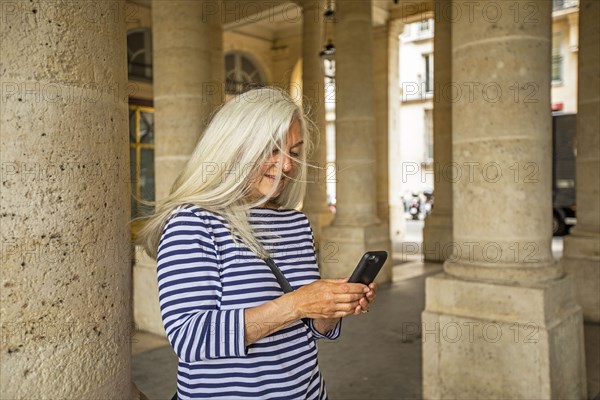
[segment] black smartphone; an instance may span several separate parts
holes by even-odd
[[[358,264],[348,281],[350,283],[362,283],[366,285],[370,284],[375,278],[386,261],[388,255],[386,251],[369,251],[364,254]]]

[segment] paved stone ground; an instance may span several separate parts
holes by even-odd
[[[420,326],[420,314],[424,307],[424,284],[426,276],[441,271],[441,265],[412,262],[394,266],[394,283],[381,287],[376,305],[368,315],[344,318],[342,337],[335,341],[319,341],[319,361],[321,370],[325,378],[331,400],[370,399],[418,399],[422,397],[421,378],[421,339],[414,329]],[[137,386],[151,400],[170,399],[175,391],[177,358],[165,339],[141,332],[134,337],[133,350],[133,379]],[[594,399],[600,391],[600,325],[586,324],[585,329],[587,374],[589,399]]]

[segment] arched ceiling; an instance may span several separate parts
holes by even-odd
[[[223,0],[223,6],[221,20],[224,30],[236,32],[261,39],[271,41],[279,38],[301,34],[302,28],[302,0]],[[412,22],[422,14],[433,11],[433,0],[400,0],[396,3],[392,0],[373,0],[373,22],[374,26],[384,25],[389,19],[400,19],[405,23]],[[152,0],[128,0],[129,2],[151,7]]]

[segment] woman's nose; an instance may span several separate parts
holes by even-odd
[[[291,156],[285,155],[283,158],[282,165],[282,169],[284,172],[288,172],[292,169],[293,165],[292,163],[293,163],[290,157]]]

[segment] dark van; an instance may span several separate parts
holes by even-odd
[[[552,187],[553,209],[553,234],[557,236],[567,235],[571,226],[576,224],[576,205],[575,176],[576,166],[575,160],[576,154],[576,114],[556,112],[553,115],[553,152]]]

